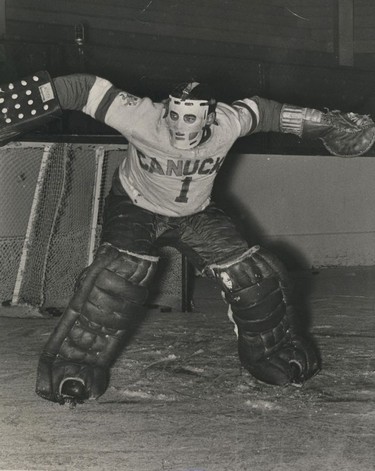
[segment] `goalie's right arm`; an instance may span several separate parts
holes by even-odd
[[[115,87],[108,80],[88,74],[73,74],[70,75],[58,77],[53,80],[54,84],[61,106],[63,110],[73,110],[82,111],[97,120],[104,122],[109,107],[121,91]]]
[[[18,81],[0,86],[0,146],[5,144],[20,135],[33,130],[49,122],[53,119],[61,116],[63,110],[74,110],[81,111],[100,121],[105,122],[105,117],[110,106],[121,91],[115,87],[107,80],[87,74],[73,74],[52,79],[47,71],[42,71]],[[121,120],[123,124],[121,131],[126,132],[126,121],[131,122],[131,117],[123,116]],[[126,97],[131,96],[123,92]]]
[[[53,79],[53,83],[62,109],[65,110],[73,110],[82,111],[84,107],[87,103],[90,92],[95,82],[96,78],[95,76],[87,74],[73,74],[71,75],[61,76]]]

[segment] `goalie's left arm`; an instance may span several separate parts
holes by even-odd
[[[248,110],[249,118],[251,115],[251,126],[242,118],[241,126],[243,130],[242,135],[260,132],[273,132],[292,133],[303,139],[321,139],[327,150],[334,155],[347,157],[362,155],[370,149],[375,140],[375,124],[371,117],[350,112],[331,111],[323,112],[316,109],[299,107],[292,105],[279,103],[275,101],[256,96],[250,99],[245,99],[234,102],[232,106],[237,109]],[[244,114],[243,111],[240,115],[240,120]]]
[[[325,147],[331,154],[344,157],[359,156],[367,152],[373,146],[375,139],[375,124],[370,116],[357,114],[352,112],[328,111],[324,113],[316,109],[304,108],[300,108],[289,105],[283,105],[280,115],[280,130],[283,132],[290,132],[295,134],[302,138],[316,138],[321,139]]]

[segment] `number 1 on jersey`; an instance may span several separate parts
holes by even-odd
[[[187,193],[188,193],[190,184],[192,180],[192,177],[186,177],[186,178],[182,180],[182,185],[181,190],[179,196],[174,200],[177,202],[182,203],[186,203],[188,202]]]

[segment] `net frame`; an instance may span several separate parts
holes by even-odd
[[[8,152],[25,153],[25,159],[29,158],[28,153],[39,152],[38,170],[30,210],[22,243],[21,255],[17,261],[17,271],[16,280],[10,297],[0,291],[1,300],[4,305],[15,307],[24,306],[39,312],[46,308],[54,307],[46,295],[51,276],[48,272],[51,256],[50,251],[60,230],[61,218],[70,216],[62,216],[62,207],[70,196],[71,188],[67,188],[67,182],[75,178],[76,169],[69,169],[81,157],[77,153],[78,148],[82,154],[89,153],[90,165],[90,186],[89,223],[84,237],[85,243],[79,250],[84,262],[79,262],[79,272],[92,262],[97,248],[101,230],[101,221],[105,197],[109,190],[113,172],[124,156],[127,144],[122,142],[116,143],[105,141],[93,142],[91,137],[85,142],[64,136],[64,139],[34,142],[30,141],[10,143],[0,149],[0,166],[12,166],[11,159],[5,162],[3,156]],[[186,311],[191,311],[190,289],[188,285],[189,275],[189,266],[185,258],[173,249],[166,248],[161,250],[161,272],[158,277],[159,282],[152,296],[152,303]],[[55,195],[54,207],[49,218],[50,227],[46,239],[41,261],[37,267],[39,282],[36,298],[25,296],[25,286],[30,285],[30,259],[38,241],[35,235],[38,225],[38,217],[41,206],[49,204],[48,185],[51,179],[59,180],[59,185]],[[54,306],[61,309],[61,304],[66,303],[72,294],[71,290],[62,303],[60,299]],[[3,212],[0,227],[7,227],[7,215]],[[8,257],[1,252],[6,244],[0,243],[0,260]],[[71,275],[73,288],[78,274],[77,271]],[[12,201],[12,190],[6,199]],[[13,254],[9,258],[14,261],[18,256]],[[0,242],[4,239],[0,228]],[[18,240],[21,236],[17,235],[13,238]],[[54,162],[57,154],[58,165]],[[0,267],[0,286],[2,277]]]

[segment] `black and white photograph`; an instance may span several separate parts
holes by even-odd
[[[0,0],[0,471],[375,471],[375,3],[369,0]]]

